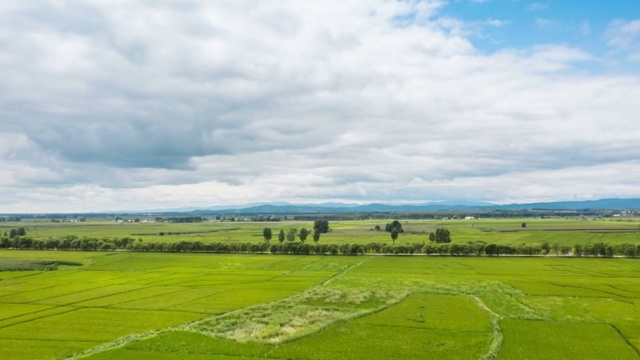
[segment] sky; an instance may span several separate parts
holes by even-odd
[[[640,196],[640,3],[628,0],[430,0],[218,1],[5,1],[0,2],[0,213],[77,212],[187,208],[276,202],[309,203],[337,202],[360,203],[490,202],[495,204]]]

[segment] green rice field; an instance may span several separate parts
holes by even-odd
[[[640,264],[635,259],[569,258],[534,258],[347,256],[233,255],[112,252],[30,251],[1,250],[0,261],[0,291],[0,356],[5,359],[367,359],[640,359]],[[474,230],[472,225],[460,225],[457,234]],[[346,230],[348,224],[341,224],[334,232]],[[354,234],[371,231],[355,228]]]
[[[571,246],[578,244],[587,245],[603,242],[609,244],[640,243],[640,218],[613,219],[559,218],[537,219],[524,219],[425,220],[400,220],[406,233],[400,234],[397,244],[409,244],[428,241],[428,233],[442,226],[450,230],[453,243],[466,243],[470,241],[483,241],[489,243],[509,245],[555,243]],[[68,236],[99,238],[104,237],[115,238],[128,237],[140,239],[144,242],[158,242],[199,241],[204,243],[215,242],[263,242],[262,231],[264,227],[272,228],[275,240],[280,230],[286,231],[291,228],[313,228],[313,221],[250,222],[246,221],[224,222],[178,223],[151,222],[147,223],[116,223],[106,220],[80,223],[54,223],[42,221],[38,222],[0,223],[0,234],[12,228],[25,227],[29,236],[35,239],[43,240]],[[377,220],[330,221],[331,232],[322,235],[320,242],[334,244],[364,244],[372,242],[392,243],[388,232],[373,230],[377,224],[383,229],[393,219]],[[521,226],[524,221],[527,227]]]

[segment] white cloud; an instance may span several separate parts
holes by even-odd
[[[592,34],[592,31],[590,22],[587,20],[583,20],[580,25],[579,29],[579,33],[583,36],[588,36]]]
[[[535,3],[529,3],[526,7],[528,11],[536,11],[547,10],[551,7],[550,6],[549,4],[538,3],[534,2]]]
[[[547,28],[555,26],[558,24],[556,20],[545,18],[535,18],[534,20],[534,24],[538,27],[543,28]]]
[[[497,19],[488,19],[482,22],[483,24],[495,27],[501,27],[509,25],[511,23],[507,20]]]
[[[640,20],[625,21],[623,20],[615,20],[610,23],[606,33],[608,44],[613,47],[626,50],[633,49],[640,49]]]
[[[637,53],[632,53],[627,56],[626,59],[627,61],[632,62],[636,62],[640,63],[640,52],[635,52]]]
[[[169,3],[127,2],[74,4],[53,2],[43,7],[21,2],[0,12],[0,140],[0,204],[5,211],[72,211],[161,208],[270,201],[418,201],[460,199],[499,201],[564,199],[570,197],[640,196],[640,189],[626,175],[637,173],[639,157],[637,123],[640,105],[627,99],[640,98],[640,82],[637,76],[591,75],[575,71],[575,66],[595,60],[591,54],[568,46],[545,44],[522,50],[504,49],[488,55],[476,50],[469,39],[474,26],[502,25],[494,20],[478,25],[438,14],[443,1],[391,2],[381,1],[259,2],[240,1]]]

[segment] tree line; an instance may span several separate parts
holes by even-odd
[[[441,243],[451,243],[451,236],[449,230],[445,228],[439,228],[434,232],[429,232],[428,238],[430,242]],[[400,234],[405,232],[401,223],[397,220],[395,220],[385,225],[385,231],[389,233],[393,243],[397,240]],[[377,225],[373,229],[380,232],[381,226]]]
[[[26,235],[27,231],[25,227],[21,227],[17,228],[13,228],[8,231],[5,231],[3,235],[5,237],[7,237],[11,239],[17,237]]]
[[[314,222],[313,231],[305,228],[298,229],[292,228],[287,229],[286,234],[284,229],[280,229],[277,240],[281,243],[285,241],[285,239],[290,242],[295,241],[297,236],[301,242],[305,242],[310,234],[312,234],[313,241],[317,244],[320,239],[321,234],[330,232],[329,224],[327,220],[318,220]],[[273,230],[269,227],[265,227],[262,234],[265,242],[269,242],[273,236]]]
[[[161,252],[241,253],[302,254],[335,255],[363,255],[370,254],[415,255],[478,256],[547,256],[551,255],[564,256],[614,257],[612,256],[640,257],[640,245],[630,244],[619,244],[613,245],[602,243],[572,246],[555,244],[521,245],[516,246],[490,243],[478,241],[461,244],[428,242],[398,245],[386,243],[373,242],[365,244],[328,244],[292,241],[287,241],[274,243],[266,242],[255,243],[245,242],[234,243],[228,242],[204,242],[197,241],[157,242],[147,242],[130,237],[114,238],[96,238],[70,235],[60,238],[34,239],[29,236],[1,237],[0,242],[1,249],[61,250],[106,251]]]

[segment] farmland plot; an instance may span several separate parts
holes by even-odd
[[[640,266],[637,261],[622,259],[531,259],[283,256],[115,253],[28,252],[0,252],[0,258],[17,254],[16,259],[63,260],[81,261],[83,267],[64,267],[54,271],[37,270],[13,272],[0,278],[0,352],[5,359],[266,359],[480,359],[640,359]]]
[[[469,241],[480,241],[507,245],[555,243],[572,246],[576,244],[586,245],[602,242],[609,244],[636,243],[640,240],[639,223],[637,219],[620,221],[607,219],[563,218],[541,219],[525,219],[419,220],[401,220],[404,232],[397,241],[398,245],[418,243],[428,240],[428,233],[442,227],[449,229],[454,243],[465,243]],[[271,227],[275,235],[281,230],[308,228],[313,228],[313,221],[286,221],[271,223],[242,221],[237,222],[167,223],[129,223],[121,224],[108,221],[97,221],[82,223],[55,223],[37,222],[7,223],[0,226],[0,230],[23,226],[27,227],[29,235],[35,239],[62,238],[69,235],[94,238],[110,237],[117,238],[127,237],[147,243],[151,242],[168,243],[184,241],[208,243],[216,242],[229,243],[245,242],[258,243],[263,242],[262,229],[266,226]],[[376,224],[383,229],[392,219],[372,219],[368,220],[332,221],[330,225],[332,231],[322,236],[321,243],[334,244],[364,244],[372,242],[391,243],[390,235],[384,231],[373,231]],[[154,261],[144,262],[140,266],[158,266]],[[260,266],[260,260],[256,259],[255,266]],[[526,222],[526,229],[521,226],[522,222]]]

